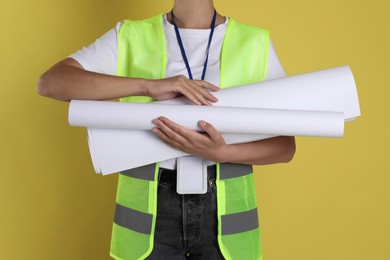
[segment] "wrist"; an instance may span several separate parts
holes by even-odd
[[[140,95],[145,96],[150,96],[150,89],[153,82],[152,80],[144,79],[140,78],[142,79],[139,79]]]
[[[221,152],[218,154],[220,155],[217,161],[221,163],[230,162],[234,162],[234,155],[237,151],[237,147],[233,144],[226,144],[226,145],[222,147]]]

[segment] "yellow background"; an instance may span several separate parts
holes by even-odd
[[[390,259],[390,193],[389,140],[390,54],[389,18],[390,4],[389,0],[331,0],[323,1],[301,0],[250,0],[244,1],[216,0],[216,5],[221,14],[231,16],[245,23],[269,28],[275,47],[286,70],[289,75],[349,64],[354,72],[359,93],[362,115],[358,120],[347,124],[344,139],[297,138],[297,151],[294,161],[288,164],[256,167],[256,178],[261,230],[265,260],[325,260],[366,259],[383,260]],[[2,0],[0,12],[0,98],[0,158],[1,164],[0,187],[0,259],[109,259],[108,254],[117,175],[102,177],[94,173],[89,154],[85,129],[67,126],[67,104],[37,96],[36,85],[39,75],[56,62],[93,41],[124,18],[135,19],[143,18],[170,10],[171,1],[91,0],[50,0],[20,1]]]

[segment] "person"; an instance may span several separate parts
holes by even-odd
[[[266,30],[241,24],[231,18],[222,16],[215,11],[213,0],[175,0],[171,12],[139,21],[124,21],[98,39],[95,43],[77,52],[54,65],[39,78],[37,90],[40,95],[63,101],[75,99],[109,100],[118,98],[125,102],[147,102],[153,100],[167,100],[183,95],[196,105],[211,105],[219,100],[212,93],[222,88],[281,77],[285,75]],[[205,133],[200,133],[186,128],[164,117],[154,119],[155,126],[152,131],[166,144],[194,156],[202,158],[208,162],[209,187],[206,194],[191,194],[181,195],[176,193],[176,160],[172,159],[119,173],[117,202],[114,219],[110,255],[116,259],[261,259],[262,255],[252,170],[251,165],[264,165],[291,161],[295,152],[295,137],[280,136],[263,140],[238,144],[227,144],[219,132],[210,123],[200,120],[199,124]]]

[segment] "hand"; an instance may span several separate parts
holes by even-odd
[[[210,101],[211,102],[216,102],[219,100],[206,90],[214,91],[218,91],[219,88],[205,81],[201,80],[191,80],[182,75],[164,79],[154,80],[150,80],[146,86],[146,95],[154,98],[158,100],[165,100],[174,98],[180,95],[184,95],[196,105],[211,105]]]
[[[217,162],[221,162],[228,150],[229,146],[225,142],[221,134],[210,124],[204,121],[199,121],[199,125],[206,133],[200,133],[181,126],[164,117],[160,117],[153,121],[157,127],[151,130],[164,142],[168,145],[178,150]]]

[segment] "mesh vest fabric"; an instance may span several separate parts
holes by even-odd
[[[226,259],[262,259],[260,232],[258,221],[255,190],[252,169],[249,165],[226,163],[217,163],[217,194],[218,241],[221,252]],[[115,214],[113,226],[110,255],[115,259],[145,259],[153,249],[157,204],[158,170],[159,164],[157,163],[122,172],[119,175]],[[162,21],[162,14],[154,17],[138,21],[125,21],[120,30],[118,40],[118,76],[152,79],[164,78],[167,59]],[[221,89],[229,87],[257,82],[264,80],[267,67],[269,39],[268,30],[241,24],[230,18],[222,48],[220,74]],[[133,96],[121,98],[120,102],[150,102],[154,100],[149,97]]]

